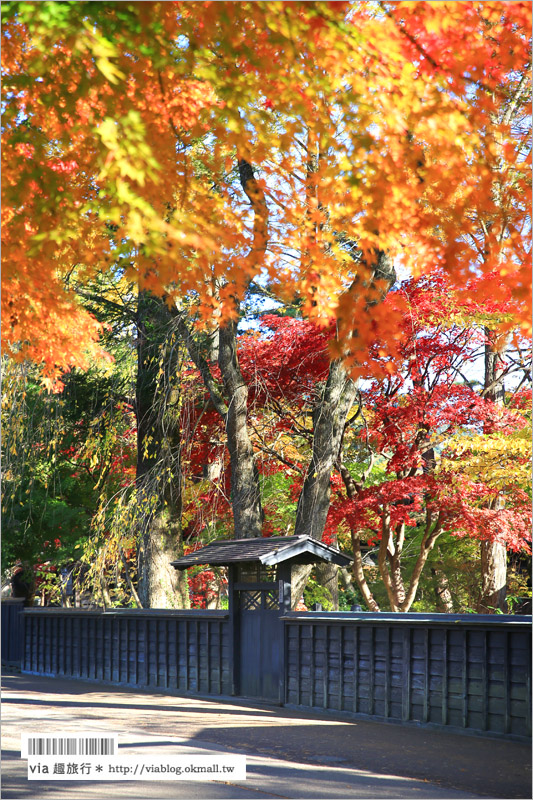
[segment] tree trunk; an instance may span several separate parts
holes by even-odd
[[[187,583],[182,580],[187,574],[176,570],[170,566],[170,562],[179,556],[177,544],[179,540],[179,526],[170,522],[170,513],[165,510],[153,516],[143,532],[142,545],[141,566],[139,580],[139,597],[144,608],[186,608],[190,607]]]
[[[337,565],[329,563],[323,563],[317,565],[315,568],[316,579],[318,583],[328,591],[332,605],[332,610],[338,610],[339,606],[339,589],[338,585],[339,575],[339,568]]]
[[[231,497],[234,521],[235,539],[261,537],[263,517],[257,468],[255,464],[253,448],[248,432],[247,413],[248,388],[243,379],[238,362],[236,333],[237,323],[230,321],[220,329],[218,362],[223,379],[227,400],[226,427],[228,451],[230,455],[231,475]]]
[[[448,579],[444,572],[440,569],[432,566],[431,571],[433,578],[437,609],[441,613],[453,613],[453,601],[449,586]]]
[[[231,473],[231,499],[234,523],[234,538],[252,538],[261,536],[263,519],[258,471],[255,462],[253,448],[248,429],[247,412],[248,390],[241,373],[237,349],[237,322],[233,318],[219,327],[218,332],[211,337],[209,344],[209,359],[205,357],[188,329],[183,316],[178,316],[177,329],[186,346],[191,358],[199,370],[214,406],[225,422]],[[256,180],[252,166],[245,159],[238,159],[238,167],[241,184],[253,210],[253,241],[247,257],[253,268],[258,271],[264,257],[268,238],[268,209],[264,192]],[[216,354],[224,386],[225,398],[221,393],[213,377],[209,363]],[[238,321],[240,303],[235,295],[233,312]]]
[[[177,572],[169,563],[182,554],[181,527],[181,444],[179,410],[179,392],[175,385],[176,363],[165,353],[165,344],[170,328],[171,316],[163,300],[156,298],[145,292],[140,292],[138,303],[137,341],[138,363],[136,395],[137,441],[136,501],[140,514],[140,535],[138,561],[138,596],[144,608],[188,608],[190,604],[186,573]],[[165,368],[161,378],[160,367],[163,359]]]
[[[493,613],[497,610],[505,612],[507,608],[506,598],[507,590],[507,550],[505,545],[499,542],[489,541],[482,541],[480,545],[481,565],[481,594],[478,605],[478,613]],[[504,398],[504,388],[502,380],[498,380],[502,366],[502,348],[506,347],[493,332],[486,328],[484,392],[487,398],[498,404],[503,404]],[[503,508],[505,501],[503,497],[499,496],[495,499],[493,507]],[[487,428],[486,433],[492,432]]]
[[[506,600],[507,586],[507,554],[505,546],[497,542],[482,541],[481,546],[481,568],[482,576],[481,595],[477,611],[481,613],[493,613],[497,610],[505,612],[507,608]]]
[[[321,541],[324,530],[330,505],[331,479],[334,464],[338,456],[347,416],[355,400],[356,392],[356,384],[347,376],[341,361],[332,362],[323,394],[313,412],[313,446],[311,460],[307,470],[297,506],[295,529],[295,535],[307,535]],[[338,610],[338,567],[334,565],[324,565],[321,569],[320,583],[325,580],[332,595],[333,609]],[[304,585],[312,569],[303,567],[295,568],[295,579]],[[293,597],[293,605],[298,602],[300,595]]]
[[[331,477],[334,464],[337,459],[347,416],[356,398],[356,384],[347,375],[340,360],[332,362],[324,391],[313,412],[313,446],[311,460],[307,470],[297,506],[295,529],[295,535],[308,535],[321,541],[330,505]]]
[[[353,573],[363,597],[363,599],[368,609],[373,612],[379,612],[380,608],[369,587],[364,572],[360,538],[360,531],[352,529],[351,534],[354,556],[353,569]]]
[[[420,546],[419,552],[410,580],[408,589],[403,602],[398,610],[404,612],[409,611],[415,599],[422,572],[429,556],[442,532],[443,518],[442,511],[438,516],[434,523],[431,511],[426,507],[426,522],[425,531]]]
[[[227,447],[230,457],[231,481],[231,499],[234,521],[234,538],[248,538],[261,536],[263,517],[260,495],[259,478],[255,462],[253,448],[248,429],[247,411],[248,389],[243,379],[239,364],[237,349],[237,322],[230,321],[218,329],[217,346],[218,362],[224,386],[224,392],[214,379],[208,360],[188,328],[182,315],[178,315],[176,323],[177,330],[188,351],[190,357],[199,370],[212,402],[225,424],[227,439]]]
[[[386,590],[391,611],[396,612],[400,610],[389,570],[389,557],[393,548],[393,534],[391,526],[390,509],[387,505],[382,508],[382,520],[381,522],[382,532],[378,554],[378,565],[381,577]]]
[[[311,461],[305,475],[304,482],[298,501],[295,526],[295,535],[307,535],[321,541],[325,526],[330,505],[331,485],[331,477],[334,465],[338,460],[348,414],[354,403],[357,392],[357,385],[346,373],[342,361],[339,359],[332,362],[322,396],[313,411],[313,445]],[[371,267],[371,283],[379,282],[383,298],[394,282],[396,276],[393,264],[388,255],[382,251],[377,251],[375,263]],[[338,582],[332,578],[333,568],[337,574],[338,570],[333,564],[328,579],[329,583],[336,586],[337,604],[334,608],[338,608]],[[352,286],[357,286],[357,277]],[[304,569],[298,571],[303,575]]]

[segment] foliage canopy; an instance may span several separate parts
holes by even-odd
[[[522,305],[528,299],[530,277],[525,250],[529,188],[522,130],[500,111],[526,103],[531,9],[529,2],[482,2],[285,3],[281,2],[3,3],[3,337],[14,356],[41,363],[49,387],[68,366],[85,366],[96,353],[100,325],[78,305],[69,286],[69,275],[83,282],[102,270],[117,271],[174,304],[192,295],[205,325],[231,317],[249,282],[266,275],[280,299],[300,298],[303,314],[323,325],[337,319],[338,337],[332,348],[354,371],[377,328],[389,352],[394,353],[399,316],[373,306],[381,287],[366,280],[378,251],[385,251],[420,275],[442,266],[456,286],[464,286],[473,269],[502,275]],[[257,172],[244,197],[236,188],[236,165],[245,161]]]

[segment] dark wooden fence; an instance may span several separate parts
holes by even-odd
[[[283,615],[284,639],[283,702],[288,705],[379,719],[525,740],[531,733],[531,617],[427,614],[396,614],[293,612]],[[207,611],[107,610],[25,609],[22,671],[31,674],[72,677],[134,687],[159,688],[169,692],[226,695],[239,694],[238,674],[240,653],[234,653],[234,640],[227,612]]]
[[[20,666],[23,650],[22,632],[23,630],[23,620],[21,613],[24,607],[24,598],[6,598],[1,600],[1,658],[2,664]]]
[[[360,614],[356,622],[351,614],[293,613],[284,616],[286,631],[286,703],[294,706],[327,709],[375,718],[511,736],[522,739],[531,735],[531,618],[495,616],[422,614]]]
[[[26,610],[22,670],[31,674],[69,677],[108,682],[124,686],[162,688],[166,690],[187,693],[230,694],[231,688],[228,614],[224,612],[137,610],[130,609],[105,611],[46,608]]]

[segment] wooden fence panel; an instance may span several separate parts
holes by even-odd
[[[23,615],[25,623],[24,649],[22,653],[22,671],[33,674],[79,678],[122,685],[154,688],[186,693],[231,694],[231,669],[228,616],[225,612],[181,612],[121,610],[103,612],[60,608],[26,609]]]
[[[387,720],[522,739],[531,736],[531,617],[402,614],[288,613],[282,617],[285,634],[285,702],[290,705]],[[21,615],[24,633],[19,632],[19,644],[23,643],[22,670],[32,674],[70,677],[187,694],[232,694],[234,660],[239,656],[233,653],[229,619],[225,612],[171,611],[119,609],[105,612],[76,609],[25,609]]]
[[[333,614],[292,612],[284,616],[286,643],[286,704],[359,714],[373,718],[507,736],[523,740],[531,735],[531,617],[400,614]]]

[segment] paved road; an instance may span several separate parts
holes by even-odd
[[[350,721],[267,705],[147,693],[94,683],[9,674],[2,679],[2,798],[25,800],[96,800],[113,796],[135,800],[172,798],[178,800],[239,800],[243,798],[340,799],[371,798],[398,800],[410,798],[520,798],[531,798],[530,747],[522,744],[358,720]],[[226,782],[114,782],[112,788],[108,783],[93,781],[28,781],[26,762],[20,759],[20,735],[21,731],[46,733],[63,731],[119,733],[120,755],[153,756],[185,754],[245,754],[247,758],[247,781]]]

